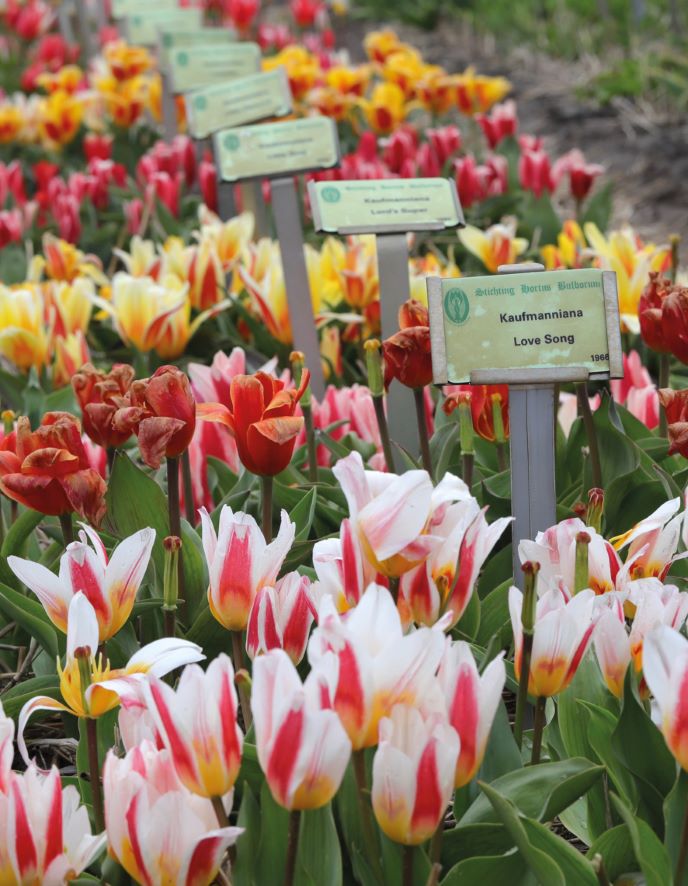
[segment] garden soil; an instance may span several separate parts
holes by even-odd
[[[544,146],[554,159],[574,147],[581,148],[589,162],[604,164],[607,178],[614,182],[614,202],[613,227],[630,221],[644,240],[666,244],[669,234],[678,233],[683,241],[682,258],[685,265],[688,256],[688,118],[677,119],[666,110],[643,103],[633,103],[619,99],[611,105],[602,107],[578,97],[579,91],[601,67],[601,62],[592,58],[570,63],[543,56],[524,46],[500,47],[491,36],[479,36],[455,23],[446,22],[430,32],[403,25],[393,26],[400,37],[417,48],[428,62],[442,65],[451,72],[459,72],[473,64],[481,73],[507,76],[513,84],[512,96],[517,100],[520,132],[544,137]],[[337,27],[338,44],[349,49],[353,61],[364,61],[362,41],[366,32],[386,25],[351,20]]]

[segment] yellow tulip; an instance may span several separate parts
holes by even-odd
[[[78,276],[89,276],[97,285],[105,285],[108,281],[101,269],[99,260],[94,256],[85,254],[74,245],[47,232],[42,238],[42,249],[43,255],[35,257],[30,268],[30,279],[39,280],[44,271],[51,280],[71,282]]]
[[[352,109],[356,104],[355,96],[341,93],[331,87],[323,86],[310,90],[308,94],[308,105],[322,115],[329,117],[338,122],[345,120],[349,117]]]
[[[186,246],[181,237],[171,236],[167,238],[160,251],[161,259],[161,265],[159,276],[165,276],[174,275],[182,284],[186,281],[188,277],[189,268],[192,256],[192,250]]]
[[[286,47],[274,56],[263,59],[262,66],[263,71],[270,71],[283,66],[286,70],[287,75],[292,93],[296,100],[302,99],[316,84],[322,73],[320,63],[317,57],[301,46],[294,44]]]
[[[547,244],[541,248],[540,252],[544,263],[547,270],[554,270],[562,268],[574,268],[581,267],[582,257],[581,253],[586,244],[580,225],[575,220],[566,220],[557,238],[557,244]]]
[[[95,294],[95,287],[93,282],[89,277],[79,276],[71,282],[53,282],[44,284],[44,288],[47,305],[54,307],[56,316],[55,333],[61,336],[66,336],[77,332],[86,333],[90,321]]]
[[[454,278],[462,276],[460,270],[451,257],[448,261],[442,260],[432,252],[428,252],[425,256],[409,259],[410,290],[412,298],[427,306],[427,278],[431,276]]]
[[[615,271],[617,276],[619,311],[623,329],[636,333],[640,331],[637,314],[640,297],[648,281],[650,272],[666,270],[670,256],[670,249],[665,246],[658,247],[653,244],[644,244],[629,225],[612,232],[605,238],[594,223],[589,222],[584,225],[584,232],[598,266],[603,269]]]
[[[84,101],[79,97],[75,97],[62,90],[58,90],[50,95],[43,102],[41,106],[40,127],[41,135],[49,145],[63,146],[73,141],[79,130],[84,114]]]
[[[149,88],[147,80],[142,75],[121,81],[111,75],[95,78],[94,85],[103,98],[107,113],[115,124],[123,128],[127,128],[137,121],[145,109]]]
[[[511,90],[511,84],[505,77],[493,77],[482,75],[478,75],[473,67],[469,67],[464,73],[454,77],[457,93],[457,105],[459,110],[465,114],[486,113],[496,103],[502,100]]]
[[[359,99],[359,104],[363,111],[366,120],[371,129],[378,134],[389,134],[394,130],[404,121],[407,111],[404,93],[402,89],[393,82],[377,83],[369,99]]]
[[[390,29],[370,32],[364,37],[364,47],[367,55],[373,61],[382,63],[390,55],[400,50],[403,46],[396,33]]]
[[[345,65],[334,65],[325,72],[325,82],[328,87],[342,94],[362,96],[370,80],[372,71],[370,65],[349,66]]]
[[[254,230],[254,219],[252,213],[245,212],[225,222],[221,221],[217,216],[203,207],[200,216],[201,225],[200,232],[200,241],[210,241],[215,249],[225,271],[232,270],[241,257],[252,238]]]
[[[244,268],[240,268],[240,275],[245,287],[251,298],[253,313],[263,321],[271,335],[283,344],[292,344],[292,332],[289,315],[285,283],[281,263],[279,259],[270,263],[262,277],[258,280],[250,276]]]
[[[47,363],[52,335],[52,323],[45,323],[45,310],[42,295],[36,289],[10,289],[0,284],[0,354],[20,370],[27,371],[33,367],[40,369]]]
[[[495,273],[500,265],[514,263],[517,259],[528,247],[528,240],[516,237],[516,223],[512,219],[500,224],[493,225],[484,232],[474,226],[468,225],[463,229],[459,231],[459,239],[466,249],[481,260],[486,269],[491,273]]]
[[[78,89],[84,78],[84,74],[81,68],[76,65],[66,65],[55,73],[46,72],[41,74],[37,77],[37,84],[47,92],[51,93],[62,91],[73,95]]]
[[[103,50],[104,59],[112,76],[119,81],[131,79],[140,75],[151,69],[153,65],[153,59],[150,53],[144,47],[130,46],[125,42],[120,40],[107,43]]]
[[[7,144],[17,141],[24,124],[24,116],[19,108],[8,102],[0,104],[0,143]]]
[[[117,248],[112,251],[123,263],[128,273],[135,277],[146,276],[155,277],[160,266],[160,257],[157,253],[155,243],[151,240],[146,240],[135,234],[131,239],[128,252]]]
[[[416,82],[421,79],[425,66],[420,55],[415,49],[405,48],[389,55],[385,60],[382,74],[385,81],[395,84],[402,90],[407,99],[413,96]]]
[[[456,78],[448,74],[440,66],[425,66],[420,76],[414,85],[414,94],[423,107],[434,114],[445,114],[456,105]]]
[[[70,384],[73,376],[82,366],[90,361],[89,351],[84,334],[80,331],[66,336],[55,336],[55,357],[52,378],[53,387],[58,388]]]

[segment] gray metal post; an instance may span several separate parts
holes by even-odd
[[[234,195],[234,187],[233,183],[221,181],[217,184],[218,194],[218,216],[224,221],[228,220],[235,217],[237,213]]]
[[[177,135],[177,114],[175,98],[171,89],[170,77],[168,73],[162,72],[162,104],[163,134],[166,141],[170,142]]]
[[[92,25],[91,19],[84,0],[76,0],[76,15],[78,22],[81,46],[87,61],[90,61],[94,54],[93,44]]]
[[[383,339],[392,335],[398,330],[398,311],[403,302],[410,298],[410,282],[408,266],[408,249],[406,235],[402,233],[377,234],[376,243],[379,279],[380,283],[381,329]],[[412,453],[418,453],[419,444],[412,391],[398,382],[392,382],[386,396],[388,423],[391,439]]]
[[[288,307],[295,349],[303,352],[311,375],[311,386],[314,394],[319,398],[323,397],[325,387],[318,338],[313,311],[305,256],[301,212],[295,184],[293,177],[273,179],[271,188],[273,215],[280,249]]]
[[[251,180],[243,182],[239,185],[242,198],[243,210],[252,212],[254,219],[254,235],[256,239],[269,236],[270,234],[267,209],[263,195],[262,186],[262,181],[258,180]]]
[[[61,36],[67,43],[75,43],[75,38],[71,17],[72,13],[72,4],[69,2],[62,2],[57,5],[58,24]]]

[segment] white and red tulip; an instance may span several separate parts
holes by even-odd
[[[594,617],[595,594],[587,588],[568,600],[560,590],[549,590],[537,602],[528,687],[529,694],[538,697],[549,697],[566,689],[573,677],[590,643],[595,624]],[[523,649],[522,612],[523,595],[517,588],[511,587],[509,593],[509,607],[514,638],[515,652],[514,665],[516,677],[520,677],[521,658]]]
[[[317,541],[313,548],[313,565],[319,580],[313,585],[313,594],[319,598],[326,594],[334,599],[337,610],[342,613],[357,605],[369,584],[375,580],[377,572],[364,556],[358,539],[352,529],[351,521],[347,518],[342,521],[339,538],[330,538]]]
[[[207,511],[201,508],[202,541],[209,572],[209,585],[208,596],[210,609],[214,617],[228,630],[244,630],[247,625],[252,605],[259,590],[274,583],[294,540],[296,527],[288,518],[286,511],[282,511],[279,531],[275,539],[269,544],[252,516],[239,512],[234,513],[230,507],[224,506],[220,513],[219,530],[217,534]]]
[[[372,804],[376,819],[380,827],[389,838],[404,845],[418,845],[432,837],[443,818],[453,792],[455,771],[459,752],[459,737],[442,714],[431,713],[424,717],[418,709],[409,705],[396,705],[379,724],[379,744],[373,761]]]
[[[12,775],[12,766],[14,755],[14,741],[15,727],[14,720],[6,715],[0,701],[0,793],[7,793],[8,785]]]
[[[332,655],[313,669],[303,684],[292,662],[282,649],[274,649],[254,661],[251,701],[259,762],[275,801],[286,809],[293,810],[316,809],[328,803],[339,788],[351,754],[351,744],[332,705],[331,686],[337,663]]]
[[[598,598],[596,602],[598,611],[602,610],[596,622],[593,637],[594,649],[603,678],[609,690],[618,698],[623,698],[625,676],[632,657],[629,638],[624,611],[625,594],[613,592]]]
[[[433,628],[421,628],[405,636],[398,611],[388,590],[372,584],[364,594],[359,604],[343,616],[338,613],[331,596],[322,597],[318,612],[318,626],[312,634],[308,649],[308,656],[311,666],[317,667],[321,660],[334,653],[340,663],[332,701],[355,750],[377,744],[379,719],[388,715],[394,705],[400,703],[418,704],[432,699],[433,692],[440,692],[435,677],[445,647],[444,624],[442,620]]]
[[[438,677],[447,707],[449,722],[459,736],[460,748],[453,785],[458,788],[468,784],[475,776],[483,760],[490,732],[505,683],[506,671],[501,655],[491,661],[481,676],[478,671],[470,646],[462,640],[448,645],[440,666]]]
[[[251,659],[272,649],[282,649],[287,653],[294,664],[298,664],[304,656],[309,634],[316,612],[310,589],[310,579],[295,572],[290,572],[278,581],[274,587],[266,586],[259,591],[252,606],[247,629],[246,649]]]
[[[213,660],[205,672],[197,665],[187,666],[182,673],[176,691],[154,676],[144,686],[144,693],[158,733],[169,752],[179,779],[190,792],[208,798],[225,796],[232,788],[238,775],[241,759],[243,736],[237,724],[237,695],[234,683],[234,671],[230,658],[223,654]]]
[[[178,667],[202,660],[204,656],[200,647],[190,641],[174,638],[164,638],[151,642],[137,651],[123,668],[111,669],[108,661],[98,654],[98,624],[95,611],[83,593],[79,592],[73,597],[69,608],[65,667],[58,666],[61,693],[64,703],[45,696],[35,696],[22,707],[18,722],[18,747],[25,760],[29,762],[23,734],[28,719],[37,710],[63,711],[79,717],[96,718],[117,707],[121,696],[137,691],[137,684],[148,675],[163,676]],[[88,672],[88,685],[82,685],[80,661]]]
[[[24,773],[12,775],[4,792],[0,794],[0,882],[7,884],[40,884],[44,886],[58,886],[79,876],[92,862],[105,846],[105,833],[93,837],[86,807],[80,804],[80,798],[76,787],[69,785],[63,788],[58,770],[54,767],[47,773],[40,772],[33,764]]]
[[[41,564],[13,556],[8,557],[8,564],[14,573],[39,599],[51,621],[63,633],[67,632],[68,611],[71,602],[77,592],[83,592],[95,611],[98,623],[100,644],[105,642],[117,633],[129,618],[140,586],[148,566],[156,534],[153,528],[145,528],[123,540],[114,550],[110,559],[98,534],[85,524],[79,534],[81,539],[70,544],[60,559],[59,576]]]
[[[677,631],[664,625],[655,629],[645,640],[643,656],[644,677],[656,704],[660,728],[670,751],[684,770],[688,770],[688,640]]]
[[[144,742],[128,752],[124,758],[118,758],[111,750],[107,756],[103,771],[104,807],[109,852],[137,883],[150,886],[163,883],[172,886],[208,886],[216,876],[226,850],[242,834],[242,829],[233,827],[218,828],[214,810],[210,802],[189,792],[178,779],[168,750],[159,751],[150,742]]]
[[[619,550],[629,545],[626,562],[629,567],[628,573],[631,580],[654,577],[663,581],[673,561],[687,555],[675,556],[681,536],[681,528],[684,521],[684,514],[678,514],[682,501],[677,497],[663,504],[650,515],[636,524],[627,532],[612,540],[616,549]]]

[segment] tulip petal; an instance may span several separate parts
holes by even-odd
[[[130,658],[126,668],[127,675],[138,672],[147,673],[160,677],[179,667],[206,659],[201,647],[194,643],[182,639],[172,638],[163,638],[149,643],[138,651]]]
[[[44,696],[36,696],[26,703],[22,708],[19,715],[17,727],[17,746],[22,758],[27,765],[31,764],[24,738],[24,732],[27,723],[31,715],[39,710],[60,711],[68,713],[72,713],[69,707],[62,703],[54,699]]]
[[[147,569],[156,535],[155,529],[144,528],[121,542],[114,551],[105,572],[105,591],[111,608],[113,619],[108,636],[114,635],[128,619],[134,604],[137,592]]]
[[[63,633],[67,633],[67,623],[69,604],[73,596],[71,588],[65,586],[57,576],[40,563],[36,563],[14,556],[10,556],[7,561],[11,570],[39,599],[52,623]]]
[[[426,471],[408,471],[392,485],[365,506],[358,516],[359,527],[378,560],[383,561],[395,555],[420,536],[429,516],[430,502],[433,486]]]

